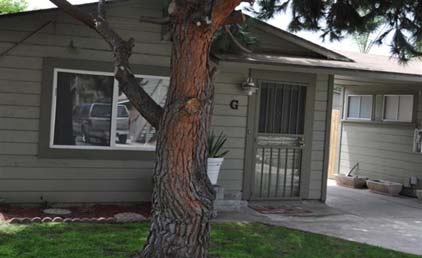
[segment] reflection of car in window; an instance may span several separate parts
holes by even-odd
[[[83,104],[75,108],[73,116],[73,130],[75,139],[79,136],[81,141],[84,143],[91,144],[110,145],[111,118],[112,114],[112,105],[104,103],[91,103],[89,104]],[[129,132],[129,114],[125,105],[118,105],[116,128],[116,138],[119,144],[126,144]]]
[[[422,153],[422,129],[417,129],[415,130],[415,134],[414,151],[417,153]]]
[[[118,143],[122,144],[126,144],[129,132],[129,113],[126,106],[124,105],[118,105],[117,113],[116,132],[116,136],[118,140]]]

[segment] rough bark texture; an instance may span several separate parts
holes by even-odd
[[[214,87],[209,65],[209,53],[213,34],[224,24],[243,19],[239,12],[232,11],[242,0],[171,0],[169,7],[169,17],[172,41],[171,81],[164,111],[137,84],[128,64],[133,46],[133,40],[125,41],[113,31],[107,22],[104,8],[105,0],[99,1],[97,17],[85,13],[65,0],[50,0],[70,15],[97,31],[110,44],[115,56],[115,76],[120,81],[120,86],[137,110],[155,127],[160,130],[156,153],[156,165],[154,174],[153,215],[150,235],[140,257],[147,258],[206,258],[210,236],[210,222],[215,194],[206,173],[207,163],[207,136],[209,131],[214,92]]]
[[[213,207],[214,193],[206,173],[207,161],[207,138],[210,122],[214,90],[213,84],[208,72],[209,52],[212,34],[204,28],[190,23],[174,25],[173,34],[172,68],[171,83],[163,117],[161,123],[157,150],[154,180],[153,211],[153,221],[149,238],[141,257],[148,258],[198,258],[207,257],[210,227],[210,221]]]
[[[172,40],[171,83],[163,116],[160,125],[159,139],[156,154],[156,164],[154,177],[153,214],[151,229],[146,246],[139,257],[146,258],[206,258],[208,254],[208,248],[210,236],[210,223],[215,195],[210,182],[206,173],[207,163],[207,136],[209,131],[214,94],[214,87],[209,66],[209,54],[213,33],[223,25],[240,1],[236,0],[210,0],[201,2],[192,0],[184,3],[172,1],[169,8]]]

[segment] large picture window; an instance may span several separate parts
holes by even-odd
[[[384,109],[383,120],[387,121],[408,122],[413,122],[413,117],[414,95],[384,95]]]
[[[126,95],[119,90],[117,82],[111,73],[62,69],[55,68],[54,71],[52,109],[50,148],[104,149],[147,150],[151,151],[155,150],[156,136],[156,131],[140,114],[130,103]],[[136,76],[140,86],[159,104],[164,104],[170,80],[166,77],[140,75]]]
[[[348,107],[347,118],[349,119],[366,120],[370,120],[372,119],[373,97],[374,96],[368,95],[350,95],[352,96],[348,96]]]

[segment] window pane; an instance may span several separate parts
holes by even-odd
[[[111,118],[113,87],[114,78],[110,76],[91,75],[63,72],[57,72],[57,88],[56,111],[54,133],[54,145],[76,145],[85,146],[100,145],[105,146],[110,144]]]
[[[371,119],[372,115],[372,112],[373,100],[372,96],[362,96],[361,99],[361,103],[360,118],[369,119]]]
[[[348,114],[348,118],[359,118],[360,102],[360,96],[349,96],[349,101]]]
[[[117,109],[118,107],[116,126],[116,146],[121,147],[135,147],[150,150],[155,150],[156,140],[156,131],[140,114],[130,103],[130,101],[124,93],[119,92]],[[169,85],[169,79],[165,78],[143,77],[145,78],[138,78],[138,82],[153,99],[162,106],[164,105]]]
[[[389,120],[396,121],[398,116],[399,102],[399,96],[385,96],[384,111],[384,118],[385,120]]]
[[[401,96],[400,97],[399,116],[399,121],[407,122],[411,122],[413,119],[413,96],[411,95],[403,95]]]

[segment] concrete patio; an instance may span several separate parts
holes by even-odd
[[[312,212],[286,215],[280,214],[262,214],[250,209],[245,209],[240,212],[222,212],[219,216],[218,221],[237,220],[258,221],[321,234],[337,237],[344,239],[368,244],[422,256],[422,203],[416,199],[403,197],[391,197],[372,193],[367,190],[357,190],[336,186],[333,181],[329,181],[328,192],[328,197],[326,205],[318,202],[294,202],[270,203],[271,206],[278,205],[282,207],[298,207]]]

